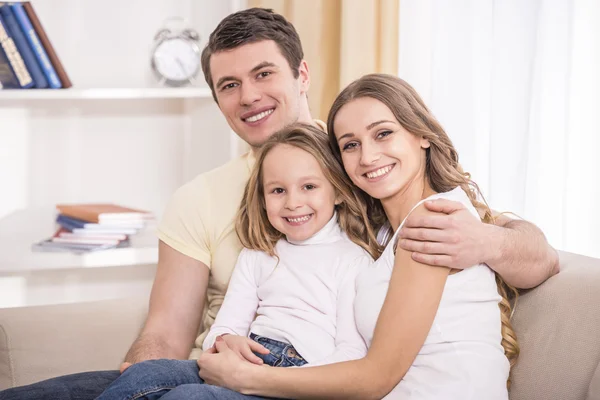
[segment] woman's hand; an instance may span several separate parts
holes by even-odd
[[[222,339],[216,341],[214,347],[204,352],[200,357],[197,362],[200,369],[199,376],[208,384],[215,385],[228,388],[243,393],[251,381],[252,377],[252,372],[260,367],[248,361],[234,351]]]
[[[219,337],[217,340],[222,340],[226,343],[228,348],[241,357],[255,364],[262,365],[264,361],[253,353],[255,352],[262,354],[268,354],[271,352],[260,344],[247,337],[237,335],[227,334]]]

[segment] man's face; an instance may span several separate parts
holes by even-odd
[[[275,132],[298,120],[309,83],[308,69],[304,60],[300,65],[298,78],[294,78],[291,68],[274,41],[266,40],[240,46],[231,50],[223,51],[213,54],[210,60],[211,73],[219,106],[230,126],[242,139],[254,147],[258,147]]]

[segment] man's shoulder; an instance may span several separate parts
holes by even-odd
[[[211,170],[201,173],[181,187],[179,191],[199,193],[197,192],[215,191],[221,188],[228,188],[237,183],[243,182],[245,184],[249,177],[249,164],[248,155],[245,154]]]

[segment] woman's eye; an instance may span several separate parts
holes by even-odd
[[[393,131],[388,130],[380,132],[377,136],[379,138],[381,138],[389,136],[392,132]]]
[[[347,150],[351,150],[357,147],[359,145],[355,142],[350,142],[346,144],[342,147],[342,150],[346,151]]]

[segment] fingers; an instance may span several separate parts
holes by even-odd
[[[215,347],[215,346],[212,347],[204,351],[204,353],[211,354],[216,354],[217,352],[216,348]]]
[[[438,199],[425,202],[425,207],[429,210],[434,212],[438,212],[447,214],[451,214],[457,211],[461,210],[465,208],[462,203],[446,199]]]
[[[121,374],[125,372],[125,370],[131,366],[133,364],[128,362],[123,362],[120,367],[120,372]]]
[[[406,220],[402,228],[424,228],[443,229],[447,228],[451,226],[452,222],[451,216],[445,214],[431,215],[421,215],[411,214]]]
[[[220,353],[224,351],[230,350],[230,348],[224,340],[219,337],[218,337],[215,342],[213,347],[214,347],[217,353]]]
[[[424,254],[416,252],[412,252],[412,259],[423,264],[434,266],[442,266],[452,268],[453,263],[451,257],[447,255],[437,254]]]
[[[269,354],[270,352],[269,350],[259,343],[253,340],[248,338],[248,342],[250,347],[252,351],[257,352],[263,354]]]
[[[250,347],[244,348],[246,349],[241,350],[241,354],[244,358],[250,362],[258,365],[262,365],[263,364],[263,360],[257,356],[251,351]]]
[[[448,246],[444,243],[421,241],[410,240],[406,239],[401,239],[398,244],[401,248],[407,251],[422,253],[430,255],[446,255],[448,252]]]
[[[451,234],[444,230],[439,229],[423,228],[415,228],[403,227],[399,234],[400,238],[405,239],[421,241],[438,242],[454,243],[454,239]],[[403,248],[405,247],[400,244]]]

